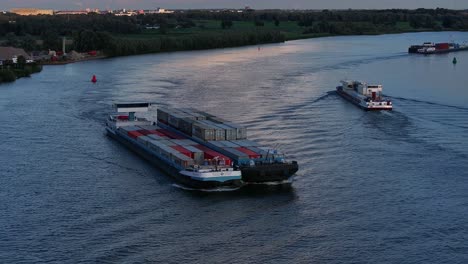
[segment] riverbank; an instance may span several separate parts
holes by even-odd
[[[13,82],[18,79],[21,78],[26,77],[30,77],[32,74],[41,72],[42,70],[42,66],[37,64],[33,64],[29,65],[21,66],[20,68],[16,68],[12,66],[2,66],[5,68],[0,69],[0,84],[5,83]]]
[[[267,21],[255,24],[251,21],[231,21],[229,28],[221,28],[223,20],[194,20],[192,27],[176,27],[168,29],[147,29],[137,34],[115,34],[111,36],[110,44],[104,49],[109,56],[120,56],[173,51],[181,51],[234,47],[272,43],[278,43],[295,40],[313,38],[335,36],[366,35],[374,35],[453,30],[437,25],[432,27],[426,26],[416,27],[410,22],[380,23],[366,22],[351,22],[335,21],[331,22],[321,21],[306,22],[288,21]]]
[[[106,55],[99,55],[97,56],[91,56],[77,59],[73,59],[57,61],[49,61],[41,62],[41,65],[65,65],[67,64],[80,62],[94,60],[103,59],[109,57]]]

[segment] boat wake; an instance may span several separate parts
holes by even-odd
[[[291,177],[290,179],[281,181],[265,182],[254,183],[256,182],[248,183],[245,184],[247,185],[263,185],[272,186],[285,185],[289,185],[293,183],[293,178]]]
[[[422,103],[437,106],[439,106],[453,108],[455,109],[468,111],[468,108],[466,107],[457,106],[444,104],[433,102],[427,101],[400,97],[384,95],[387,97],[393,99],[409,102]]]
[[[172,186],[177,188],[180,189],[188,191],[205,192],[214,192],[212,193],[221,192],[231,192],[239,190],[241,187],[234,188],[222,187],[215,188],[211,189],[200,189],[192,188],[175,183],[173,183]]]

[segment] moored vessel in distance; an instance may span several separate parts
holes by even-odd
[[[290,179],[298,170],[298,163],[295,161],[287,161],[284,154],[280,153],[278,150],[262,146],[256,142],[247,139],[247,128],[207,113],[194,109],[181,109],[157,108],[157,114],[158,126],[165,128],[181,136],[189,138],[199,143],[202,149],[206,148],[214,150],[231,159],[238,166],[242,173],[242,181],[248,183],[288,183]]]
[[[421,45],[413,45],[408,48],[408,53],[425,54],[429,54],[446,53],[465,50],[468,50],[468,45],[466,44],[452,43],[438,43],[426,42]]]
[[[337,87],[336,88],[337,93],[344,98],[354,104],[365,110],[392,110],[392,104],[391,100],[387,99],[382,96],[382,92],[383,88],[382,85],[369,85],[363,82],[357,81],[341,80],[342,85]]]
[[[158,167],[181,184],[190,188],[203,189],[210,189],[222,187],[235,188],[242,186],[241,171],[234,168],[232,161],[209,149],[203,149],[197,148],[198,143],[188,139],[184,139],[165,129],[155,126],[153,122],[141,117],[135,115],[136,112],[147,112],[150,105],[149,103],[131,103],[127,104],[114,104],[117,114],[111,114],[106,123],[106,129],[107,135],[113,138]],[[209,161],[204,158],[208,152],[212,155],[218,155]]]

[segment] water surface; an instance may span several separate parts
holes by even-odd
[[[0,238],[0,257],[4,263],[76,262],[245,263],[468,263],[468,257],[468,95],[468,52],[426,56],[406,54],[408,45],[431,41],[468,41],[468,33],[442,32],[375,36],[336,37],[295,41],[279,44],[206,51],[169,53],[100,60],[60,66],[47,66],[42,73],[0,87]],[[148,101],[159,105],[177,107],[196,107],[247,126],[250,138],[271,146],[277,146],[300,164],[300,169],[291,186],[252,186],[236,192],[199,193],[178,188],[160,171],[104,135],[104,122],[113,102]],[[394,112],[367,113],[338,97],[333,91],[342,78],[357,79],[384,85],[384,91],[394,102]],[[97,74],[98,84],[91,84],[90,77]],[[457,56],[458,64],[452,65],[453,56]]]

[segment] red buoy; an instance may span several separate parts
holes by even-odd
[[[95,83],[97,82],[97,79],[95,75],[94,74],[91,80],[94,84]]]

